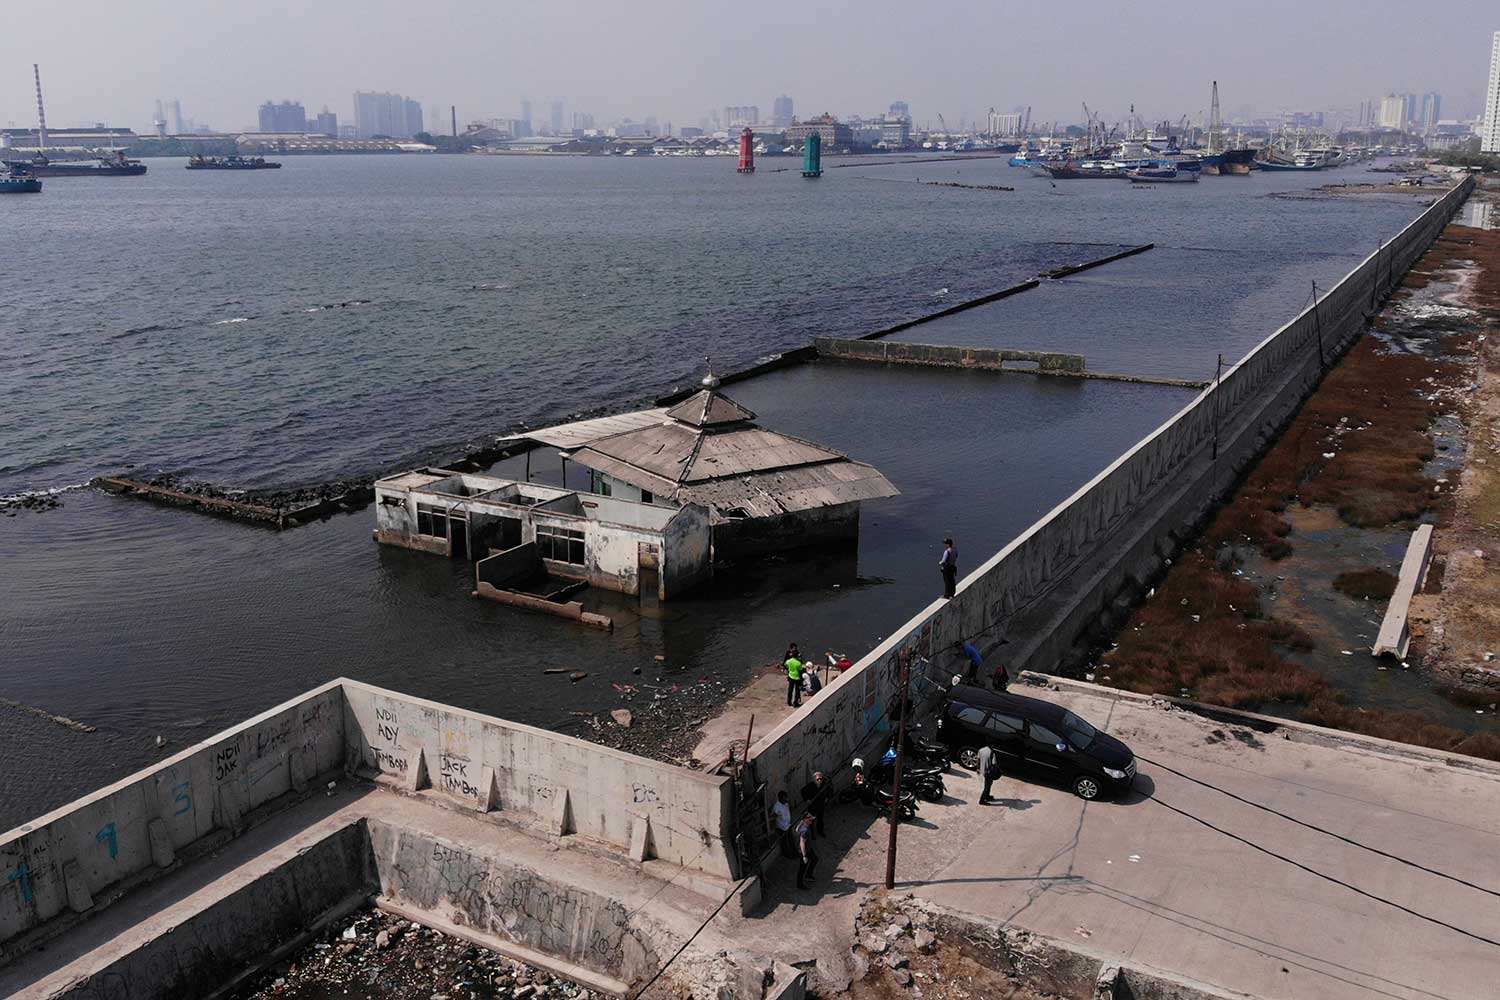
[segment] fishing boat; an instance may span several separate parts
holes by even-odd
[[[283,165],[278,162],[268,161],[260,157],[241,157],[237,155],[222,156],[191,156],[185,169],[196,170],[250,170],[279,169]]]
[[[39,193],[42,189],[42,182],[30,170],[26,165],[14,164],[9,166],[7,172],[0,175],[0,194],[9,193]]]
[[[1180,170],[1174,165],[1169,163],[1159,163],[1149,166],[1137,167],[1125,172],[1125,176],[1133,183],[1171,183],[1194,182],[1198,181],[1198,171]]]

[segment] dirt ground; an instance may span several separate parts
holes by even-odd
[[[1474,378],[1461,412],[1467,439],[1466,456],[1453,494],[1451,510],[1435,532],[1434,585],[1413,603],[1413,622],[1431,666],[1454,684],[1472,690],[1500,695],[1500,575],[1494,563],[1500,556],[1500,231],[1453,226],[1448,251],[1455,264],[1472,261],[1475,266],[1455,298],[1478,314],[1484,327],[1476,340]],[[1473,197],[1500,203],[1500,182],[1494,182]]]
[[[1336,365],[1196,542],[1181,555],[1107,648],[1099,650],[1091,679],[1146,693],[1177,693],[1210,703],[1261,710],[1386,738],[1500,759],[1500,734],[1491,722],[1496,693],[1476,683],[1500,637],[1500,583],[1489,565],[1499,547],[1500,471],[1500,386],[1493,377],[1500,326],[1500,233],[1453,224],[1409,273],[1376,324]],[[1396,570],[1415,524],[1434,520],[1440,525],[1436,594],[1424,596],[1428,640],[1406,664],[1375,663],[1368,654],[1386,602],[1340,591],[1334,581],[1368,580]],[[1389,674],[1410,668],[1429,688],[1404,698]]]

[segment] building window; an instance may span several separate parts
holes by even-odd
[[[645,504],[652,504],[654,500],[653,494],[649,491],[641,490],[641,502]]]
[[[597,487],[596,491],[598,495],[607,497],[612,496],[612,487],[610,481],[603,474],[597,476],[596,483]]]
[[[584,533],[580,530],[574,530],[552,526],[538,525],[536,531],[536,542],[542,558],[577,565],[583,565],[585,561]]]
[[[417,508],[417,534],[446,539],[447,535],[447,509],[418,503]]]

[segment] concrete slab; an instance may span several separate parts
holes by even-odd
[[[922,806],[917,825],[902,825],[899,842],[897,885],[939,904],[996,919],[1110,956],[1112,960],[1263,998],[1478,998],[1495,996],[1494,973],[1500,966],[1500,878],[1493,860],[1500,845],[1500,776],[1491,768],[1454,768],[1437,757],[1400,757],[1367,750],[1317,746],[1239,729],[1190,714],[1102,694],[1037,691],[1121,738],[1141,757],[1138,788],[1149,793],[1121,802],[1085,803],[1064,790],[1007,777],[997,785],[998,804],[980,808],[976,778],[954,769],[946,803]],[[774,949],[787,961],[816,960],[823,985],[836,982],[860,890],[882,884],[887,827],[862,806],[835,806],[818,878],[811,892],[788,890],[793,874],[785,865],[766,879],[763,914],[729,929],[744,946]],[[1309,823],[1475,884],[1479,889],[1393,861],[1237,801],[1167,771],[1162,764]],[[1261,852],[1251,843],[1380,898],[1379,902]],[[1163,802],[1250,842],[1232,839],[1164,806]]]
[[[793,712],[793,708],[786,705],[787,684],[783,670],[778,666],[763,670],[729,700],[719,714],[707,720],[700,729],[700,740],[692,755],[706,769],[711,770],[724,762],[732,750],[736,760],[743,760],[747,733],[753,741],[771,731]],[[754,733],[749,733],[752,715],[754,719]]]

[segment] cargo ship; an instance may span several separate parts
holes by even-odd
[[[64,177],[137,176],[147,173],[147,167],[139,161],[129,159],[122,151],[94,160],[51,161],[41,153],[26,161],[11,161],[8,166],[14,167],[18,164],[27,168],[37,177]]]
[[[192,156],[186,165],[186,169],[195,170],[250,170],[279,169],[283,165],[278,162],[268,161],[260,157],[241,157],[237,155],[223,156]]]

